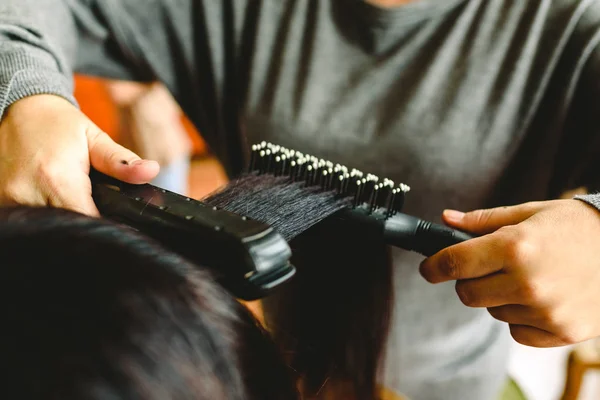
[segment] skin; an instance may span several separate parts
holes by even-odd
[[[455,280],[457,296],[467,307],[485,307],[494,318],[509,324],[511,334],[517,342],[534,347],[553,347],[576,343],[600,336],[600,320],[597,315],[600,308],[600,212],[580,200],[562,199],[552,201],[532,202],[516,206],[473,211],[464,214],[454,210],[445,210],[444,222],[456,228],[482,235],[476,238],[445,249],[423,261],[419,271],[427,281],[434,284]]]
[[[158,162],[141,160],[136,154],[117,144],[78,109],[66,100],[57,96],[47,95],[36,95],[17,101],[8,108],[0,124],[0,206],[18,204],[33,206],[51,206],[69,209],[93,216],[98,216],[98,211],[91,197],[91,185],[89,179],[90,164],[99,171],[129,183],[144,183],[153,179],[159,172]]]

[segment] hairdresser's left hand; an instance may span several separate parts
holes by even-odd
[[[576,343],[600,336],[600,212],[582,201],[571,199],[528,203],[516,206],[474,211],[465,214],[449,211],[444,213],[445,223],[459,229],[481,235],[477,238],[449,247],[426,259],[421,265],[420,272],[426,280],[432,283],[456,280],[456,291],[461,301],[468,307],[486,307],[493,318],[509,323],[512,336],[517,342],[534,347],[550,347]]]

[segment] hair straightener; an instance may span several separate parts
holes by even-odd
[[[216,272],[216,277],[223,286],[238,298],[245,300],[253,300],[264,297],[276,287],[289,280],[295,273],[295,268],[290,262],[291,250],[285,239],[271,227],[259,221],[209,206],[204,203],[149,184],[127,184],[92,169],[90,176],[92,184],[92,196],[96,205],[102,216],[133,229],[156,240],[167,248],[200,265],[206,266]]]
[[[216,271],[218,279],[232,294],[244,300],[253,300],[264,297],[277,287],[291,279],[295,273],[295,268],[290,262],[291,250],[285,239],[270,226],[245,216],[214,208],[202,202],[147,184],[137,185],[124,183],[93,170],[91,174],[92,194],[97,207],[103,216],[137,230],[190,260]],[[348,206],[334,216],[350,223],[356,223],[373,235],[379,235],[386,244],[430,256],[447,247],[472,238],[469,234],[415,217],[401,213],[406,194],[411,189],[405,184],[395,185],[393,181],[375,176],[281,146],[263,142],[252,146],[249,173],[266,174],[289,177],[292,182],[302,182],[310,188],[319,186],[324,191],[335,191],[338,198],[348,199]]]

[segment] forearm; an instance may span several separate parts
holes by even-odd
[[[51,94],[61,96],[74,104],[72,71],[75,57],[77,34],[69,8],[64,0],[2,0],[0,7],[0,121],[9,105],[25,97],[37,94]]]

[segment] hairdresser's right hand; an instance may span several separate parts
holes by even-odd
[[[159,167],[156,162],[142,160],[134,153],[117,144],[77,108],[61,97],[50,95],[35,95],[17,101],[8,108],[0,123],[0,206],[12,205],[49,206],[68,209],[92,216],[100,215],[91,196],[91,184],[89,179],[90,163],[97,170],[120,180],[135,184],[150,182],[158,173]]]

